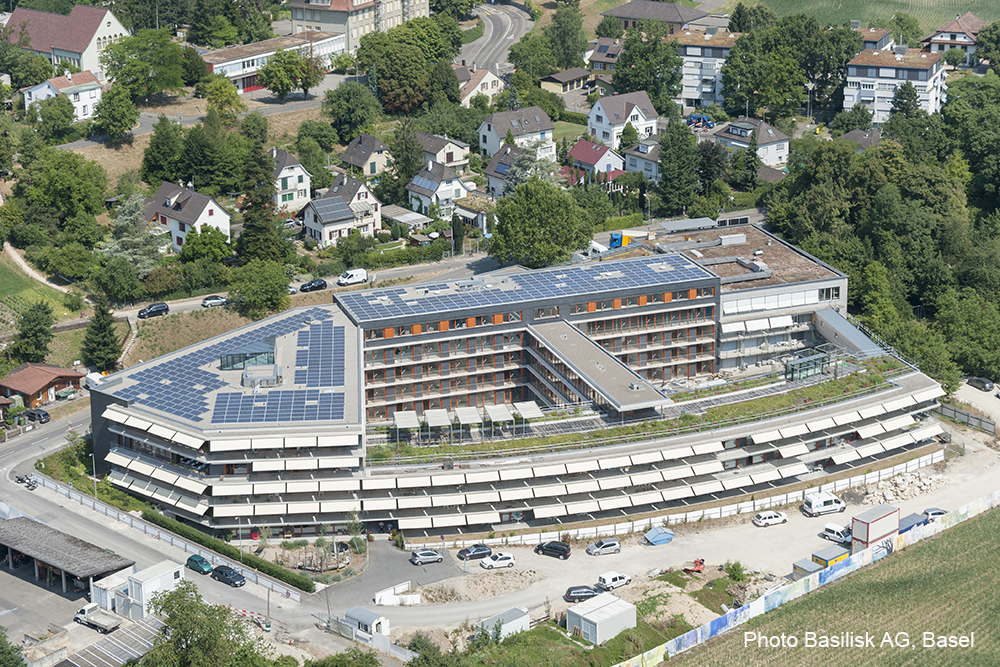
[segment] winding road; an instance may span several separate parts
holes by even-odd
[[[517,6],[504,4],[484,4],[474,9],[473,13],[483,19],[484,31],[482,38],[463,46],[460,58],[470,66],[474,63],[479,66],[497,69],[499,64],[499,74],[513,69],[506,61],[510,46],[518,41],[525,34],[530,31],[534,24],[527,13]]]

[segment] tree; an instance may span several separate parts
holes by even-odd
[[[178,166],[178,173],[179,179],[191,182],[194,188],[203,188],[211,184],[215,177],[215,164],[220,146],[209,139],[206,133],[204,124],[199,124],[189,129],[185,135]]]
[[[112,145],[119,145],[136,124],[141,113],[134,103],[128,90],[121,86],[112,86],[111,90],[105,93],[94,107],[94,115],[98,128],[109,136]]]
[[[516,144],[511,128],[507,128],[504,138],[503,145],[506,146],[516,146]]]
[[[342,141],[349,142],[359,134],[373,128],[381,113],[381,105],[369,89],[362,84],[347,80],[334,89],[326,92],[322,106],[324,113],[332,119],[332,124]]]
[[[243,231],[237,240],[236,251],[244,265],[254,259],[283,264],[289,259],[293,251],[289,244],[281,235],[275,213],[275,184],[272,172],[274,163],[273,159],[269,153],[262,149],[253,151],[248,158],[243,187],[244,196],[238,208],[245,218]]]
[[[508,195],[514,193],[518,185],[526,182],[532,178],[537,178],[551,184],[556,184],[556,166],[554,162],[548,159],[538,157],[534,146],[529,146],[524,149],[519,149],[515,155],[507,174],[504,184],[504,194]]]
[[[947,65],[951,66],[953,69],[967,62],[967,56],[966,52],[958,48],[954,47],[947,50],[943,59]]]
[[[832,122],[832,129],[835,135],[838,136],[854,130],[867,130],[872,128],[872,114],[866,106],[860,103],[855,103],[853,107],[849,110],[845,110],[837,113]]]
[[[239,30],[239,40],[244,44],[251,44],[266,40],[273,38],[275,34],[270,21],[270,15],[259,11],[251,11],[244,16],[242,24]]]
[[[49,351],[48,346],[54,335],[51,329],[55,320],[52,308],[47,302],[39,300],[30,305],[22,314],[16,335],[10,345],[11,355],[22,362],[39,363],[44,361]]]
[[[106,294],[111,301],[118,304],[133,303],[145,296],[146,291],[138,275],[136,267],[127,259],[123,256],[117,256],[109,260],[102,269],[94,274],[91,279],[96,289]]]
[[[620,38],[624,32],[622,28],[620,19],[613,16],[604,16],[596,28],[596,34],[598,38]]]
[[[0,667],[21,667],[24,663],[21,648],[13,644],[8,640],[5,627],[0,626]]]
[[[172,40],[168,30],[143,30],[133,36],[123,38],[107,46],[99,57],[107,77],[127,89],[132,99],[181,90],[185,81],[181,47]]]
[[[255,149],[263,147],[267,141],[268,131],[268,121],[266,117],[258,111],[254,111],[244,116],[241,121],[240,126],[241,133],[250,143]]]
[[[103,168],[94,161],[87,160],[77,153],[53,148],[44,148],[38,158],[22,171],[14,189],[16,195],[25,198],[27,202],[52,207],[59,211],[64,219],[74,217],[83,211],[95,216],[104,210],[104,195],[107,184],[107,175]]]
[[[585,247],[592,237],[593,227],[585,213],[579,208],[569,193],[554,185],[533,177],[527,182],[519,185],[513,195],[501,198],[497,203],[497,221],[490,245],[489,254],[501,263],[514,262],[532,268],[539,268],[568,258],[572,251]]]
[[[338,74],[354,73],[351,71],[356,69],[356,60],[353,54],[345,52],[340,52],[330,56],[330,65],[334,72]]]
[[[423,165],[423,147],[416,139],[413,122],[407,118],[399,126],[387,144],[393,159],[389,169],[389,173],[383,177],[376,189],[376,196],[385,203],[394,204],[408,207],[408,199],[405,187],[419,171]]]
[[[474,4],[471,0],[432,0],[429,5],[435,14],[443,14],[448,15],[456,19],[460,19],[469,14]]]
[[[917,112],[921,110],[919,94],[913,84],[908,81],[897,87],[893,95],[892,104],[892,108],[890,112],[890,116],[900,115],[904,118],[909,119],[915,116]]]
[[[5,169],[10,170],[13,166],[13,159],[15,151],[15,126],[12,118],[6,114],[0,117],[0,170]]]
[[[698,154],[698,166],[697,171],[700,182],[700,188],[702,192],[707,192],[710,186],[717,180],[726,180],[729,174],[730,165],[728,151],[723,145],[712,141],[703,141],[697,144]]]
[[[304,120],[299,127],[297,133],[298,139],[309,138],[313,139],[324,152],[331,152],[339,142],[339,137],[337,131],[333,128],[331,124],[319,121],[309,120]]]
[[[449,61],[443,59],[438,61],[430,73],[428,83],[428,101],[432,104],[443,102],[457,103],[460,99],[460,90],[457,76]]]
[[[351,647],[345,651],[317,660],[306,660],[303,667],[379,667],[381,663],[377,655],[371,650],[365,651],[357,647]]]
[[[186,35],[188,41],[193,44],[218,48],[238,42],[239,34],[238,28],[242,25],[242,18],[236,0],[196,0],[193,7],[188,14],[187,21],[190,25]],[[225,37],[220,37],[216,31],[226,25],[226,32]],[[224,19],[224,24],[216,19]]]
[[[117,217],[112,221],[110,238],[101,243],[97,254],[105,259],[122,258],[135,268],[139,280],[145,278],[153,269],[159,256],[161,243],[159,237],[161,233],[157,225],[146,219],[144,214],[145,204],[141,194],[134,194],[117,208]]]
[[[730,16],[730,21],[728,27],[728,32],[746,33],[756,30],[768,29],[778,22],[777,14],[770,7],[763,3],[747,6],[743,2],[739,2]]]
[[[228,126],[234,126],[240,114],[246,111],[247,107],[236,88],[227,78],[217,78],[208,83],[206,87],[206,96],[207,108],[216,110],[221,121]]]
[[[758,152],[757,132],[753,131],[750,135],[747,148],[740,151],[739,160],[734,159],[733,185],[746,192],[750,192],[757,188],[758,180],[758,173],[763,164]]]
[[[105,370],[112,369],[120,356],[122,351],[122,343],[115,330],[115,321],[106,295],[99,293],[93,297],[94,313],[87,326],[81,350],[83,359],[86,364],[95,367],[99,370]]]
[[[578,66],[582,63],[582,57],[587,48],[587,39],[583,27],[583,15],[577,7],[567,6],[558,8],[553,16],[552,23],[545,29],[555,60],[557,67],[563,70]]]
[[[333,174],[325,167],[328,157],[317,141],[311,136],[300,133],[295,143],[295,151],[302,166],[312,175],[311,186],[313,190],[329,187],[333,180]]]
[[[802,26],[802,31],[808,35],[804,40],[804,44],[798,45],[805,75],[814,85],[813,95],[817,105],[829,105],[833,100],[838,107],[842,102],[842,96],[847,74],[847,63],[862,50],[863,40],[859,31],[843,28],[836,28],[821,30],[815,25]],[[788,45],[795,49],[796,44],[792,43]]]
[[[232,254],[228,238],[218,228],[206,224],[200,231],[196,228],[191,229],[186,235],[180,256],[181,262],[193,262],[205,258],[216,263],[220,262]]]
[[[309,90],[319,85],[323,80],[325,76],[324,68],[320,57],[312,56],[314,57],[306,57],[302,59],[298,73],[298,87],[303,90],[303,98],[308,99]]]
[[[144,152],[140,173],[142,180],[153,185],[158,185],[161,181],[176,182],[179,177],[181,154],[184,143],[183,136],[183,131],[180,125],[161,114],[157,122],[153,127],[153,135],[148,146]]]
[[[519,41],[511,46],[508,56],[508,61],[513,64],[516,70],[528,72],[531,78],[535,81],[550,75],[557,71],[556,59],[548,36],[543,32],[533,30],[524,35]]]
[[[993,72],[1000,73],[1000,21],[996,21],[981,29],[977,39],[977,57],[988,61]]]
[[[420,49],[409,44],[393,44],[386,51],[378,65],[376,83],[383,106],[388,113],[400,112],[407,113],[421,105],[425,98],[429,76],[426,66],[426,61]]]
[[[186,46],[182,49],[181,58],[183,83],[187,86],[193,86],[208,76],[208,68],[207,64],[195,48],[191,46]]]
[[[75,120],[75,110],[67,95],[58,95],[34,103],[29,106],[28,111],[31,121],[37,125],[38,135],[47,143],[57,143],[69,130]]]
[[[26,52],[21,52],[11,59],[9,66],[11,78],[11,87],[15,90],[39,84],[52,76],[53,70],[51,63],[43,56]]]
[[[258,84],[264,87],[276,95],[282,104],[288,95],[296,86],[302,58],[295,50],[278,49],[267,61],[267,62],[258,72],[257,78]]]
[[[268,314],[284,310],[290,305],[287,293],[288,277],[283,263],[252,258],[245,264],[233,270],[230,285],[230,293],[238,311],[245,316],[257,320]]]
[[[620,93],[646,91],[653,105],[661,115],[671,115],[677,104],[672,101],[680,93],[683,61],[678,54],[676,42],[670,40],[668,24],[657,21],[640,21],[639,26],[627,29],[625,35],[624,50],[616,66],[614,75],[615,89]]]
[[[787,45],[781,27],[743,34],[730,50],[730,54],[722,68],[722,80],[724,92],[724,109],[731,115],[743,115],[756,116],[763,110],[768,110],[772,115],[783,116],[791,115],[801,106],[804,96],[806,79],[800,56]],[[616,68],[616,81],[619,74]]]
[[[629,148],[638,142],[638,133],[630,121],[628,121],[620,136],[620,143],[619,145],[623,150]]]
[[[659,197],[658,207],[661,214],[668,216],[679,216],[686,207],[691,205],[697,197],[699,156],[696,139],[683,122],[670,122],[660,139],[660,159],[659,163],[660,181],[657,190]]]
[[[390,29],[387,33],[391,43],[397,45],[409,45],[418,48],[423,54],[422,64],[433,62],[443,59],[448,60],[455,55],[461,47],[461,34],[459,30],[457,50],[454,43],[442,29],[442,24],[433,18],[425,17],[416,17]]]

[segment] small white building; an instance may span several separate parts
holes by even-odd
[[[658,183],[660,178],[659,169],[659,135],[653,134],[641,140],[636,144],[623,152],[623,156],[625,160],[625,171],[642,173],[648,180]]]
[[[226,75],[241,94],[261,89],[263,87],[257,83],[257,73],[277,50],[294,50],[305,56],[320,58],[325,68],[329,68],[330,56],[345,51],[345,41],[343,33],[307,31],[288,36],[278,37],[254,43],[232,46],[202,54],[202,57],[208,65],[210,73]]]
[[[418,131],[414,131],[414,136],[424,149],[423,158],[424,162],[433,161],[444,164],[458,173],[466,172],[469,162],[468,155],[470,151],[470,145],[446,136],[433,135]]]
[[[918,93],[921,108],[930,115],[939,111],[947,98],[943,52],[928,53],[909,50],[907,46],[897,46],[890,50],[865,50],[849,62],[844,94],[844,108],[848,109],[860,102],[872,112],[872,124],[879,125],[886,121],[892,108],[892,102],[895,90],[906,82],[910,82]]]
[[[615,637],[623,631],[635,627],[637,621],[635,605],[625,601],[608,592],[594,597],[568,609],[566,619],[566,628],[570,635],[579,636],[594,644],[601,644]]]
[[[168,182],[163,182],[152,199],[146,199],[145,219],[160,225],[163,230],[170,232],[172,249],[176,253],[180,252],[186,236],[191,229],[197,229],[200,233],[205,226],[215,227],[230,239],[230,214],[213,198]]]
[[[345,620],[353,626],[365,633],[372,634],[380,634],[386,637],[390,637],[390,626],[389,619],[382,615],[359,606],[355,606],[348,609],[345,614]]]
[[[534,147],[539,158],[556,160],[556,146],[553,135],[554,125],[544,110],[537,106],[531,106],[516,110],[494,113],[484,119],[478,130],[480,138],[480,149],[484,157],[492,157],[502,146],[509,130],[516,145],[523,148]]]
[[[294,156],[283,150],[272,148],[271,155],[275,164],[273,170],[276,188],[275,197],[275,205],[277,210],[297,212],[307,203],[311,200],[311,175]]]
[[[682,88],[678,96],[674,101],[680,106],[699,107],[714,103],[722,104],[724,100],[722,81],[722,69],[732,47],[743,34],[732,32],[719,32],[713,27],[709,27],[703,32],[687,30],[676,33],[673,37],[679,44],[678,52],[683,61],[682,74]]]
[[[588,114],[588,132],[600,141],[614,149],[619,149],[620,136],[627,123],[631,123],[641,139],[655,133],[658,115],[645,90],[600,98],[593,106]]]
[[[157,593],[171,591],[184,577],[184,566],[171,560],[167,560],[128,576],[127,591],[116,591],[116,610],[118,614],[134,620],[142,620],[149,613],[148,606],[153,596]]]
[[[979,32],[989,24],[979,18],[970,11],[963,15],[956,16],[955,20],[947,22],[922,41],[931,53],[942,53],[954,48],[959,49],[966,53],[966,64],[974,64]]]
[[[426,228],[435,221],[431,218],[403,207],[396,205],[384,205],[381,210],[382,219],[386,222],[386,228],[390,227],[392,224],[397,223],[405,225],[410,233],[418,232]]]
[[[751,134],[755,134],[757,142],[757,152],[764,165],[772,167],[787,163],[789,151],[789,136],[761,120],[752,118],[742,118],[738,120],[721,126],[713,134],[716,142],[731,150],[748,148]]]
[[[530,617],[528,611],[525,607],[516,607],[495,615],[478,623],[475,631],[476,637],[484,633],[493,638],[499,626],[499,635],[496,639],[502,640],[519,632],[527,632],[530,628]]]
[[[505,89],[506,85],[492,70],[484,67],[477,67],[474,62],[471,67],[466,66],[464,60],[461,65],[452,65],[459,81],[460,93],[460,104],[469,109],[472,105],[472,99],[478,94],[484,94],[492,105],[493,98]]]
[[[90,70],[73,74],[68,72],[63,76],[51,78],[37,85],[22,89],[26,108],[43,100],[62,95],[66,96],[72,104],[76,121],[82,121],[93,117],[95,104],[100,101],[104,89],[95,75]]]
[[[441,220],[450,220],[454,210],[456,200],[467,196],[469,191],[467,187],[450,167],[435,161],[429,161],[425,167],[420,170],[406,187],[411,208],[416,211],[430,216],[431,205],[435,205],[439,208]]]
[[[381,229],[381,203],[363,182],[341,173],[328,189],[324,197],[308,202],[303,210],[303,222],[305,233],[317,241],[319,247],[324,248],[336,245],[339,239],[348,236],[355,229],[364,236],[375,236]]]
[[[68,15],[58,14],[16,7],[7,21],[8,26],[14,27],[15,33],[25,24],[29,45],[25,50],[43,56],[55,65],[59,63],[71,64],[85,71],[90,70],[102,81],[105,77],[99,57],[107,46],[129,35],[129,31],[122,25],[108,9],[76,4]]]

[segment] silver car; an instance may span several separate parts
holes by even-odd
[[[422,565],[428,563],[441,563],[444,557],[437,551],[429,549],[420,549],[412,552],[409,561],[415,565]]]
[[[590,555],[618,554],[621,550],[621,546],[620,541],[616,538],[604,538],[587,547],[586,552]]]

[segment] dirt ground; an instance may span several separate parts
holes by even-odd
[[[138,172],[141,166],[144,152],[149,145],[152,134],[145,134],[135,136],[131,145],[124,145],[117,149],[108,147],[104,145],[96,145],[74,150],[86,159],[96,161],[103,167],[108,174],[110,188],[114,188],[120,176],[131,170]]]
[[[471,601],[501,596],[517,590],[523,590],[542,579],[542,575],[532,569],[496,571],[477,577],[458,577],[426,586],[420,589],[423,604],[442,604]]]

